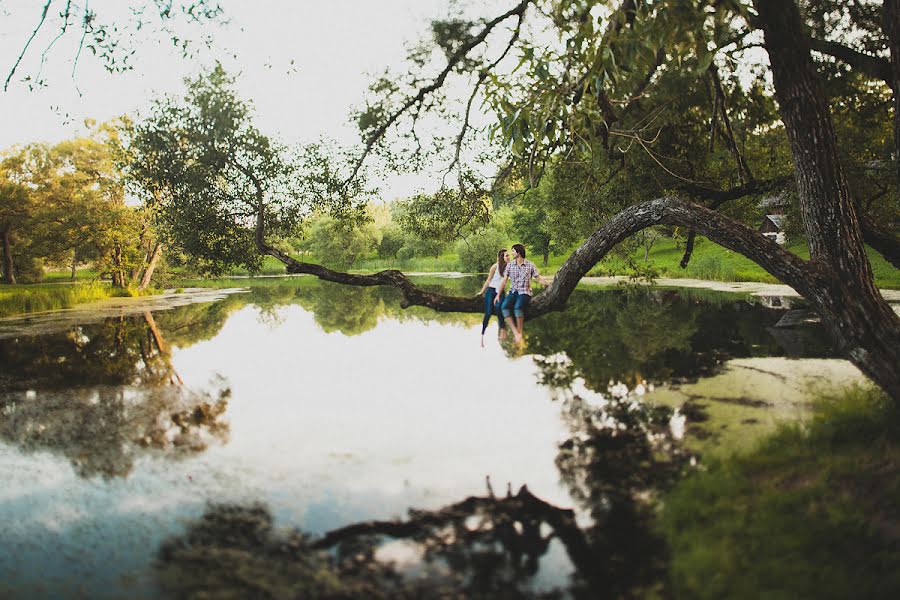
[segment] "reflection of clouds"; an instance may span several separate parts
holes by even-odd
[[[242,472],[258,464],[278,480],[299,477],[316,480],[334,475],[343,479],[341,487],[349,491],[379,489],[388,494],[403,491],[405,480],[414,489],[447,490],[481,482],[487,473],[497,482],[541,484],[545,495],[552,498],[558,477],[552,459],[560,430],[558,407],[547,401],[548,391],[535,385],[534,368],[530,360],[509,361],[495,341],[482,351],[477,329],[437,323],[385,320],[376,328],[353,337],[323,332],[311,315],[294,305],[281,309],[282,326],[275,330],[258,327],[256,311],[249,307],[233,313],[216,338],[174,352],[173,363],[188,384],[203,380],[213,369],[228,373],[234,396],[229,406],[230,442],[223,450]],[[358,461],[337,461],[334,456],[350,454]]]

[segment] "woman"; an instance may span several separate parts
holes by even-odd
[[[499,329],[501,338],[505,332],[505,326],[504,317],[500,308],[505,294],[500,294],[499,303],[495,303],[495,299],[506,269],[509,257],[508,253],[506,249],[502,249],[498,251],[497,260],[491,267],[484,283],[478,295],[484,294],[484,313],[481,342],[482,348],[484,345],[484,334],[489,323],[491,315],[496,309],[499,323]]]

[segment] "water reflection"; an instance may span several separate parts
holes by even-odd
[[[644,381],[690,380],[710,373],[727,359],[760,356],[822,357],[833,356],[833,349],[822,327],[783,329],[774,327],[785,312],[752,301],[723,294],[705,294],[687,290],[656,290],[638,289],[617,291],[579,291],[572,296],[565,311],[544,316],[529,326],[527,351],[541,357],[563,353],[573,362],[578,374],[595,390],[603,390],[611,380],[624,382],[631,388]],[[546,377],[553,381],[553,366],[541,364],[548,367]]]
[[[651,407],[606,386],[609,382],[698,377],[728,357],[829,353],[816,328],[799,328],[787,351],[771,331],[783,312],[731,297],[706,299],[664,291],[578,291],[566,310],[529,323],[524,358],[494,342],[479,348],[480,315],[435,314],[422,309],[402,310],[393,291],[294,281],[255,284],[249,293],[139,316],[117,317],[51,334],[0,339],[0,477],[13,482],[0,496],[0,539],[11,551],[0,559],[0,596],[62,595],[75,577],[91,597],[283,596],[288,597],[625,597],[664,592],[666,550],[652,528],[653,501],[691,462],[670,431],[671,410]],[[485,491],[485,475],[500,492]],[[463,294],[469,282],[453,282]],[[508,481],[517,492],[504,493]]]
[[[204,450],[213,441],[221,443],[227,439],[229,428],[224,418],[230,392],[222,379],[200,392],[186,388],[171,362],[171,349],[150,312],[139,318],[112,318],[99,325],[79,327],[65,333],[7,340],[0,343],[0,361],[6,368],[0,388],[0,438],[27,451],[48,450],[66,456],[81,477],[122,477],[131,473],[136,455],[153,450],[163,451],[173,456],[182,456]]]
[[[407,519],[355,522],[315,536],[296,529],[276,529],[271,511],[262,503],[239,505],[213,504],[182,533],[168,539],[158,551],[157,574],[167,595],[183,598],[249,596],[324,598],[562,598],[634,597],[665,591],[666,548],[652,526],[653,497],[671,484],[689,461],[670,434],[671,411],[647,407],[629,396],[613,397],[585,391],[580,395],[561,388],[559,396],[568,429],[568,436],[558,446],[557,467],[577,506],[578,511],[548,503],[523,486],[514,494],[496,495],[488,480],[487,494],[467,497],[437,509],[410,509]],[[553,550],[566,556],[572,576],[541,581],[538,576]]]

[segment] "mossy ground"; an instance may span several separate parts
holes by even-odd
[[[681,481],[665,499],[660,518],[671,552],[671,581],[679,598],[900,598],[900,410],[874,389],[856,387],[840,396],[820,399],[808,424],[784,424],[750,452],[712,461],[705,468]]]

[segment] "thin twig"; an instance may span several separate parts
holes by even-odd
[[[47,0],[46,4],[44,5],[39,23],[32,33],[18,57],[7,78],[4,85],[4,92],[7,91],[8,86],[12,78],[27,50],[33,40],[45,21],[47,13],[52,2],[52,0]]]

